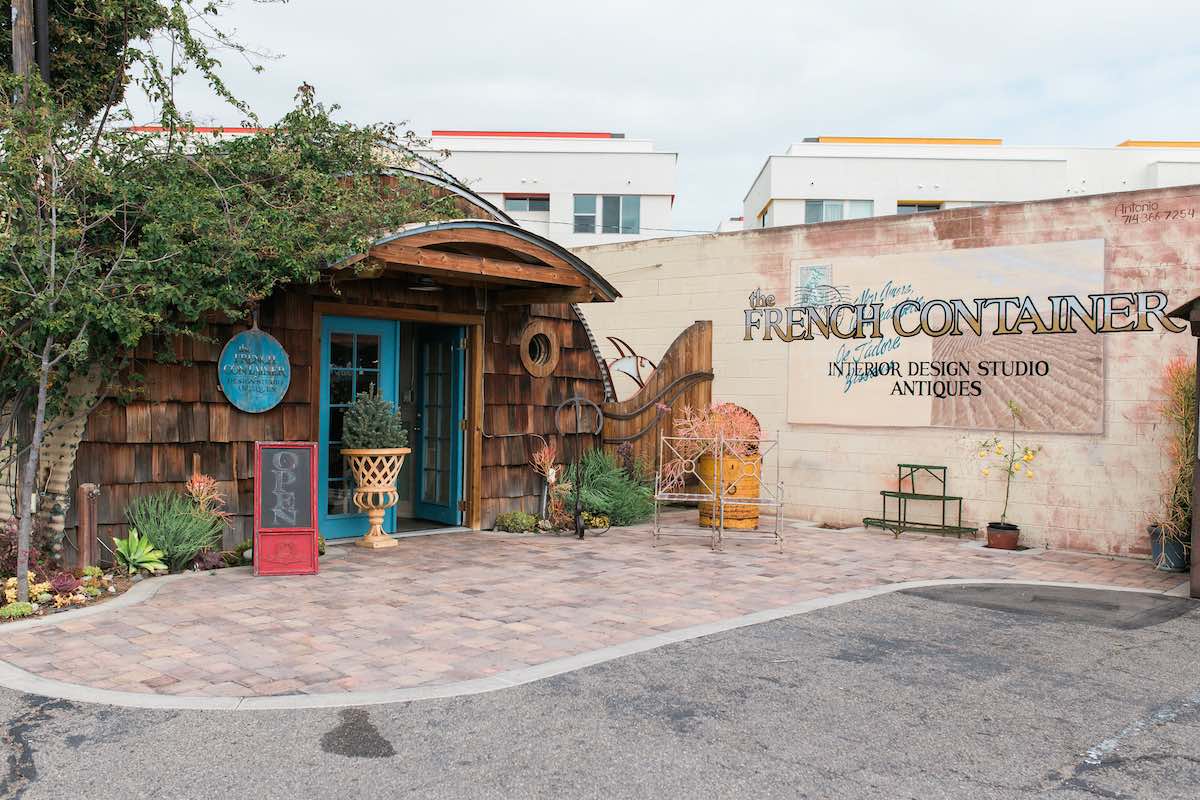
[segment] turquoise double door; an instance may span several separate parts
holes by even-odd
[[[462,327],[433,325],[402,325],[398,321],[342,316],[321,317],[319,424],[320,463],[319,476],[320,533],[330,539],[362,536],[368,528],[367,518],[353,504],[354,481],[340,453],[345,413],[358,393],[375,389],[395,406],[402,407],[410,425],[410,455],[400,480],[401,507],[414,518],[449,525],[461,524],[460,502],[463,488],[464,351]],[[384,530],[396,531],[398,513],[394,507],[386,514]],[[402,332],[411,340],[402,342]]]

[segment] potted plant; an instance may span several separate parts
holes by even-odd
[[[762,458],[759,448],[761,428],[757,420],[748,410],[730,403],[712,405],[707,409],[694,411],[685,406],[673,426],[672,454],[662,466],[662,488],[669,490],[683,487],[691,475],[704,486],[702,491],[707,493],[715,487],[728,498],[755,499],[759,497]],[[724,524],[725,528],[756,529],[759,521],[759,506],[755,504],[726,504],[724,510]],[[699,502],[698,524],[703,527],[714,527],[720,511],[713,502]]]
[[[1167,450],[1168,460],[1160,516],[1147,527],[1151,542],[1151,555],[1157,569],[1165,571],[1185,571],[1189,568],[1194,460],[1197,449],[1196,432],[1197,404],[1195,363],[1184,357],[1177,357],[1168,362],[1164,369],[1161,387],[1162,396],[1157,408],[1170,426],[1170,437]]]
[[[396,484],[405,456],[412,451],[408,448],[408,433],[398,411],[372,387],[370,391],[360,393],[346,412],[343,424],[343,449],[339,452],[346,457],[355,482],[354,505],[368,514],[369,530],[357,544],[363,547],[374,549],[396,546],[397,542],[384,532],[382,525],[385,512],[400,500]]]
[[[1014,550],[1019,546],[1020,527],[1007,521],[1007,513],[1013,478],[1022,474],[1030,481],[1036,476],[1031,466],[1042,446],[1032,446],[1019,443],[1016,438],[1018,423],[1024,422],[1020,407],[1014,401],[1008,401],[1007,405],[1011,418],[1011,429],[1010,446],[1006,448],[999,434],[978,443],[978,456],[983,463],[981,474],[987,479],[993,467],[1003,470],[1005,481],[1005,496],[999,522],[989,522],[987,526],[987,547],[995,549]]]

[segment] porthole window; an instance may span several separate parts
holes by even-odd
[[[527,349],[528,358],[536,365],[544,365],[549,362],[551,349],[551,344],[547,335],[543,333],[536,333],[530,337]]]
[[[553,321],[546,319],[536,319],[528,323],[522,333],[520,347],[521,360],[524,367],[534,377],[544,377],[550,375],[557,366],[560,354],[560,346],[557,334],[553,326]]]

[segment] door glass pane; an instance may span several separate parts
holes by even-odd
[[[379,337],[371,335],[358,335],[357,341],[356,366],[361,369],[379,369]]]
[[[354,395],[354,372],[347,370],[332,370],[330,377],[330,396],[329,401],[331,405],[344,405],[352,402]]]
[[[421,502],[437,505],[447,505],[450,501],[450,487],[451,429],[453,424],[451,404],[450,347],[447,342],[429,342],[422,347],[425,372],[423,379],[423,446],[422,453]]]
[[[838,221],[843,219],[843,201],[838,200],[834,201],[826,200],[823,204],[823,221]]]
[[[347,333],[333,333],[330,337],[330,366],[335,367],[349,367],[353,366],[354,335]]]

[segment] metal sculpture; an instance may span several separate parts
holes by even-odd
[[[628,343],[618,337],[608,335],[609,340],[617,350],[620,356],[605,361],[610,371],[627,375],[636,383],[639,389],[644,388],[646,379],[657,368],[655,364],[647,358],[638,354]],[[647,367],[649,371],[642,375],[642,367]]]
[[[579,436],[587,435],[599,437],[603,428],[604,417],[599,405],[587,398],[576,395],[559,404],[555,412],[555,426],[561,438],[569,434]],[[573,523],[577,538],[581,539],[585,538],[585,527],[582,516],[583,475],[581,468],[581,458],[582,448],[577,441],[574,450],[575,499]],[[595,431],[585,431],[582,426],[582,410],[585,405],[590,406],[596,413]],[[562,425],[561,412],[569,406],[574,409],[575,427],[573,431],[565,431]]]

